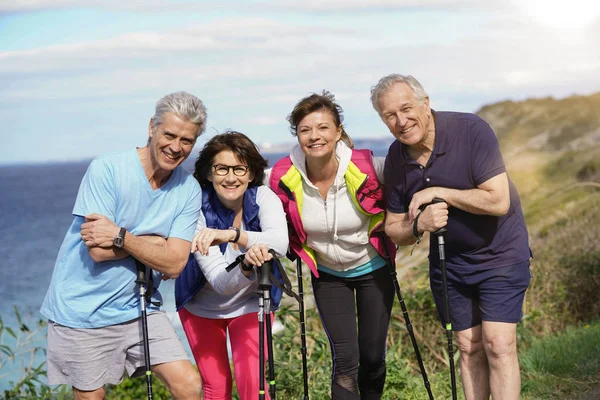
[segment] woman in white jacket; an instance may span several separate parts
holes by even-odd
[[[353,143],[342,126],[342,108],[336,104],[333,95],[325,91],[302,99],[288,117],[292,132],[299,141],[289,156],[279,161],[268,173],[267,181],[282,201],[288,222],[291,253],[302,258],[311,267],[313,292],[323,325],[330,341],[333,365],[331,394],[333,399],[380,399],[385,382],[385,346],[394,294],[393,283],[387,270],[385,256],[395,254],[395,247],[383,233],[384,208],[381,181],[383,174],[384,158],[373,158],[369,150],[353,150]]]

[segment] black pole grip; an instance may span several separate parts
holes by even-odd
[[[266,261],[261,267],[257,268],[258,279],[258,283],[259,287],[269,287],[273,285],[270,279],[270,273],[272,269],[272,261]],[[275,254],[274,250],[270,249],[269,252],[275,258]]]
[[[437,236],[438,236],[448,231],[446,227],[443,227],[432,233]],[[444,202],[446,201],[440,198],[434,198],[430,204],[436,204]]]

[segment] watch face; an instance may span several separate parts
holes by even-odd
[[[122,248],[124,241],[122,237],[115,237],[113,240],[114,247],[115,246],[119,248]]]

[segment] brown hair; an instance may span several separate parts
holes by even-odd
[[[350,148],[354,147],[353,141],[346,132],[343,126],[343,109],[335,101],[335,96],[327,90],[323,90],[321,94],[314,93],[304,98],[297,103],[291,113],[288,115],[287,120],[290,124],[290,131],[292,135],[297,136],[297,126],[303,118],[312,113],[317,111],[324,110],[328,111],[333,117],[336,127],[341,127],[341,140],[347,144]]]
[[[193,175],[202,187],[213,184],[208,179],[211,170],[214,157],[222,151],[229,150],[233,152],[240,161],[246,163],[249,168],[249,173],[253,173],[253,180],[249,183],[252,185],[261,186],[264,178],[264,170],[268,165],[267,160],[261,155],[257,146],[245,135],[239,132],[233,131],[227,131],[212,138],[204,145],[195,163],[195,169]]]

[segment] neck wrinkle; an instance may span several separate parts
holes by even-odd
[[[150,185],[154,190],[161,188],[169,179],[172,172],[165,173],[161,173],[157,163],[155,163],[151,156],[148,146],[145,146],[141,148],[137,148],[138,158],[139,156],[143,170]]]

